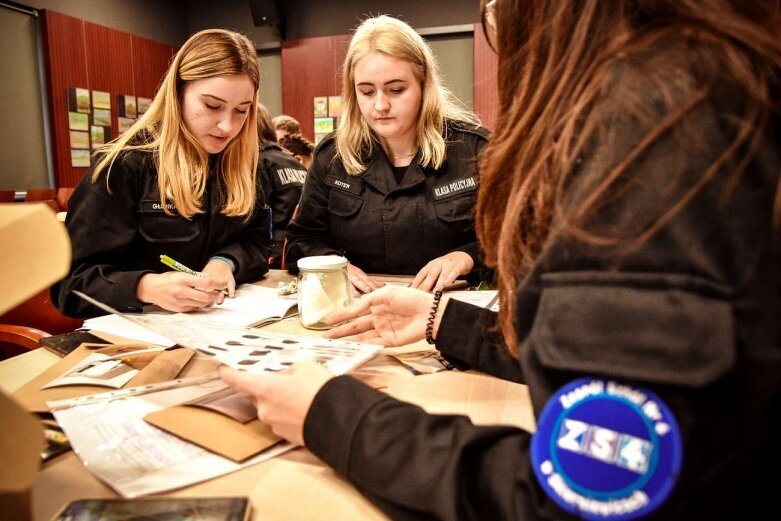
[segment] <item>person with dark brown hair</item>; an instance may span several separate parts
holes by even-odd
[[[433,415],[376,391],[349,376],[334,377],[313,364],[297,365],[280,374],[258,377],[221,367],[223,380],[253,398],[262,420],[287,439],[307,446],[395,519],[631,519],[648,516],[663,520],[738,519],[776,507],[776,479],[765,477],[781,464],[781,187],[781,111],[777,100],[781,82],[780,16],[774,0],[538,0],[494,0],[485,9],[486,26],[498,55],[498,118],[494,135],[482,158],[477,211],[477,231],[488,265],[496,269],[501,304],[499,313],[403,287],[385,287],[362,297],[355,305],[330,317],[331,324],[353,319],[331,330],[328,335],[392,346],[427,338],[453,363],[528,384],[537,424],[535,433],[511,427],[474,425],[466,417]]]
[[[280,145],[294,156],[294,158],[308,168],[313,161],[314,145],[305,138],[300,133],[282,136],[279,140]]]
[[[301,132],[300,123],[294,118],[285,114],[273,117],[272,123],[274,127],[277,138],[278,139],[284,136]]]
[[[260,145],[260,159],[258,165],[258,175],[268,199],[271,210],[272,237],[273,241],[269,262],[269,268],[281,268],[282,250],[286,235],[286,228],[292,217],[300,199],[302,188],[306,175],[306,167],[278,143],[269,111],[263,104],[258,103],[258,130]]]

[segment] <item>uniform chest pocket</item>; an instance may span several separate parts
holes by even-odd
[[[330,191],[328,207],[331,214],[344,218],[353,216],[359,211],[363,204],[363,199],[337,189],[334,189]]]
[[[139,211],[139,232],[143,238],[150,242],[158,243],[163,242],[184,242],[194,239],[200,232],[198,223],[194,221],[185,219],[177,214],[171,215],[166,214],[162,209],[158,209],[153,207],[155,205],[159,206],[159,201],[142,201],[141,209]]]
[[[454,222],[472,219],[476,200],[475,192],[473,191],[468,193],[445,199],[439,201],[435,201],[434,206],[437,217],[442,220],[448,222]]]
[[[547,274],[542,277],[544,285],[533,327],[526,341],[529,349],[533,349],[545,366],[552,369],[595,374],[611,374],[631,380],[656,382],[691,387],[701,387],[709,384],[733,368],[736,361],[735,333],[731,307],[726,299],[715,296],[719,291],[696,290],[698,278],[693,277],[640,274],[609,274],[589,272]]]

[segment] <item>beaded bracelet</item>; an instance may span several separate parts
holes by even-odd
[[[425,338],[428,344],[435,344],[435,340],[433,337],[433,330],[435,318],[438,310],[439,305],[442,295],[442,290],[438,290],[434,292],[434,298],[432,306],[427,323],[425,334]]]

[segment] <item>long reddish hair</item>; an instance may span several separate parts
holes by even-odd
[[[578,240],[630,249],[644,244],[718,174],[728,188],[734,188],[744,168],[752,156],[773,113],[778,113],[779,79],[781,51],[776,0],[497,0],[495,18],[498,27],[493,43],[498,55],[498,117],[494,134],[481,159],[481,186],[477,208],[477,230],[487,264],[495,268],[501,297],[500,326],[510,352],[517,353],[514,292],[538,256],[553,228]],[[631,177],[633,161],[667,133],[676,133],[686,115],[709,100],[724,84],[744,97],[734,139],[695,182],[644,225],[595,231],[588,228],[589,217],[609,203],[610,195]],[[681,43],[684,51],[678,58],[682,71],[699,71],[702,83],[680,92],[676,83],[650,63],[646,68],[648,80],[668,103],[663,117],[646,121],[647,132],[627,155],[610,169],[574,212],[560,213],[562,190],[579,154],[604,137],[605,113],[617,104],[642,118],[659,111],[629,89],[613,89],[609,100],[599,98],[613,79],[610,75],[622,61],[653,59],[652,49],[667,41]],[[781,189],[777,189],[774,222],[776,240],[781,229]]]

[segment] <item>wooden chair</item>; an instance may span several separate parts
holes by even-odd
[[[68,205],[68,201],[73,192],[74,192],[75,188],[71,187],[61,187],[57,189],[56,197],[56,201],[60,212],[66,212]]]
[[[40,340],[51,335],[44,331],[34,328],[23,326],[7,324],[0,324],[0,359],[10,358],[29,350],[37,349],[40,345]]]
[[[82,326],[83,320],[70,318],[62,315],[52,302],[48,287],[16,307],[8,311],[0,317],[0,323],[13,324],[42,330],[54,335],[72,331]]]

